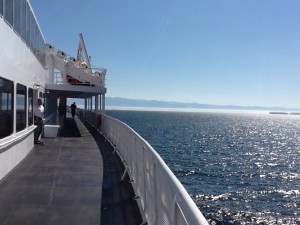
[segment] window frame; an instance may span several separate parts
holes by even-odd
[[[28,117],[27,121],[29,127],[30,126],[34,124],[33,121],[34,121],[33,117],[34,119],[33,114],[33,90],[32,88],[28,88],[27,103],[28,101],[27,106],[28,104],[27,111],[27,116],[28,114],[27,119]]]
[[[2,123],[0,123],[0,139],[7,137],[13,134],[14,130],[14,90],[15,90],[13,81],[0,77],[0,114],[2,119]],[[3,102],[4,99],[6,102],[6,107]]]
[[[26,129],[27,121],[27,88],[26,86],[19,83],[17,83],[16,88],[16,128],[16,132],[19,132],[25,129]],[[19,104],[19,101],[21,101],[21,104]]]

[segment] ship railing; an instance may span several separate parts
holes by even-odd
[[[89,82],[82,82],[75,79],[70,78],[68,74],[67,76],[63,75],[60,71],[55,71],[54,73],[54,77],[53,82],[49,81],[51,82],[48,81],[48,83],[53,83],[58,85],[63,84],[67,84],[65,83],[72,85],[85,86],[89,86],[93,87],[95,85]],[[96,74],[104,74],[106,73],[106,69],[97,68],[93,68],[93,70],[95,73]],[[105,77],[103,76],[101,76],[100,85],[104,87],[105,87]]]
[[[80,113],[102,133],[113,146],[123,162],[125,167],[125,172],[128,172],[132,182],[139,205],[146,220],[148,225],[204,225],[208,225],[208,223],[200,211],[183,186],[176,177],[163,160],[150,144],[131,128],[126,124],[118,120],[105,115],[97,115],[93,112],[86,111]],[[101,117],[101,126],[99,123],[99,117]]]

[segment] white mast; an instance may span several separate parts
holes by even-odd
[[[79,36],[79,42],[77,54],[77,61],[82,61],[86,63],[88,67],[89,68],[91,69],[90,59],[87,52],[83,37],[82,33],[80,33]],[[82,53],[84,54],[84,58],[82,60]]]

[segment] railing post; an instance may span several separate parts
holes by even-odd
[[[137,146],[137,138],[135,138],[134,148],[133,151],[134,149],[132,156],[132,160],[134,156],[135,157],[134,164],[135,165],[134,169],[135,169],[134,171],[136,179],[136,184],[138,184],[139,180],[138,169],[139,171],[139,164],[141,163],[139,159],[138,161]]]
[[[155,215],[154,224],[159,225],[158,222],[158,211],[159,209],[157,195],[158,192],[157,187],[157,180],[156,176],[157,178],[156,171],[156,164],[154,161],[153,168],[153,178],[154,188],[153,192],[154,190],[154,194],[155,204],[154,202],[155,208]]]
[[[145,161],[146,163],[145,157],[146,159],[145,154],[145,146],[143,146],[143,157],[142,155],[143,159],[143,182],[144,186],[143,201],[144,212],[146,212],[147,208],[146,209],[147,205],[147,199],[146,190],[147,184],[146,182],[147,178],[146,180],[147,174],[146,165]]]

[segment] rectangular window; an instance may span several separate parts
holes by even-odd
[[[13,13],[14,17],[13,21],[14,19],[14,29],[20,36],[21,32],[21,1],[19,0],[14,0],[14,11]]]
[[[17,132],[22,130],[26,128],[26,115],[27,95],[27,91],[26,87],[20,84],[17,84],[17,88],[16,105],[16,130]]]
[[[0,0],[0,16],[3,16],[3,0]]]
[[[31,12],[30,15],[30,32],[29,30],[30,36],[30,47],[32,51],[36,50],[34,48],[35,32],[35,25],[36,25],[34,17],[32,11],[29,12]]]
[[[29,88],[28,93],[28,124],[29,126],[33,124],[33,89],[31,88]]]
[[[24,0],[22,0],[20,1],[21,5],[21,33],[20,33],[23,40],[26,42],[26,1]]]
[[[30,8],[28,2],[26,2],[26,27],[25,25],[26,29],[26,32],[25,41],[29,47],[30,35],[30,14],[31,16],[30,12],[31,14]]]
[[[13,95],[14,91],[13,86],[13,82],[2,78],[0,76],[0,139],[8,136],[12,134],[13,132],[13,124],[14,126],[13,119],[13,101],[14,97]]]
[[[7,22],[12,26],[13,26],[13,0],[5,0],[4,3],[5,3],[4,6],[4,18],[6,21]]]

